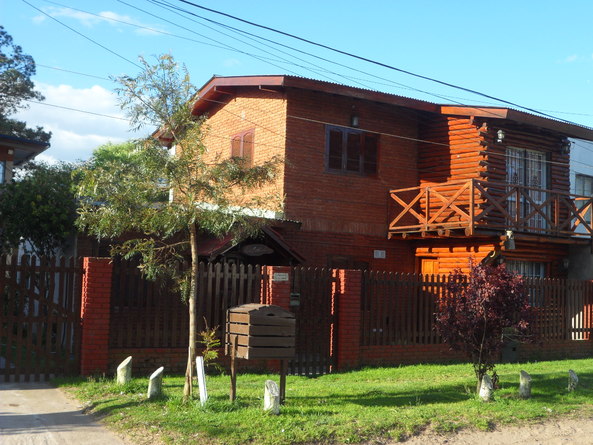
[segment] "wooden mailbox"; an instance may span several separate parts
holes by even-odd
[[[232,347],[235,346],[235,357],[245,359],[289,359],[295,356],[295,315],[277,306],[256,304],[246,304],[241,306],[230,308],[227,312],[227,318],[225,351],[227,355],[233,355]]]
[[[237,358],[246,359],[281,359],[280,388],[280,398],[283,403],[285,396],[286,376],[288,359],[293,358],[295,354],[295,315],[275,305],[249,304],[228,309],[226,323],[225,354],[231,356],[231,383],[230,400],[234,402],[236,395]]]

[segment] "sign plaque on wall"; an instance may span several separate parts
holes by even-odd
[[[289,281],[289,274],[287,273],[274,273],[273,276],[272,280],[275,282],[284,282]]]

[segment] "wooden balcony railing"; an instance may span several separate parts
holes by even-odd
[[[396,203],[389,228],[389,234],[434,233],[445,236],[452,231],[465,230],[465,235],[470,236],[481,230],[511,230],[549,236],[568,237],[572,236],[591,237],[593,231],[591,221],[593,197],[506,183],[500,183],[472,179],[389,191],[392,199]]]

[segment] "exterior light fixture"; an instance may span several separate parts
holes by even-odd
[[[562,266],[564,270],[568,270],[570,265],[570,261],[569,258],[563,258],[562,261]]]
[[[504,140],[505,136],[505,132],[502,130],[498,130],[496,134],[497,136],[497,143],[502,143]]]
[[[573,142],[566,138],[566,139],[563,140],[561,144],[561,152],[562,154],[566,154],[570,153],[570,150]]]
[[[356,128],[360,127],[359,126],[359,117],[354,111],[351,115],[350,122],[350,126]]]
[[[505,231],[505,235],[504,244],[505,250],[515,250],[516,248],[514,236],[514,234],[512,230],[507,230]]]

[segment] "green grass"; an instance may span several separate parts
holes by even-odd
[[[421,365],[371,369],[326,375],[315,379],[292,376],[287,377],[287,398],[279,416],[268,415],[262,411],[264,381],[269,378],[279,381],[277,375],[242,374],[238,376],[236,403],[229,403],[229,376],[208,376],[210,400],[203,409],[197,401],[184,405],[181,400],[183,381],[182,377],[164,377],[164,398],[154,401],[145,400],[147,379],[135,379],[124,387],[118,386],[111,380],[100,379],[56,380],[56,384],[65,387],[117,429],[133,434],[136,442],[161,440],[167,443],[235,444],[248,443],[258,444],[339,443],[355,443],[380,438],[401,439],[418,432],[429,426],[440,432],[450,432],[465,428],[492,429],[494,425],[542,420],[547,417],[565,415],[593,415],[593,359],[497,365],[501,388],[495,392],[496,401],[489,403],[480,402],[474,395],[475,383],[471,365]],[[518,399],[519,372],[522,368],[532,375],[532,400]],[[574,369],[580,379],[578,391],[567,393],[568,369]]]

